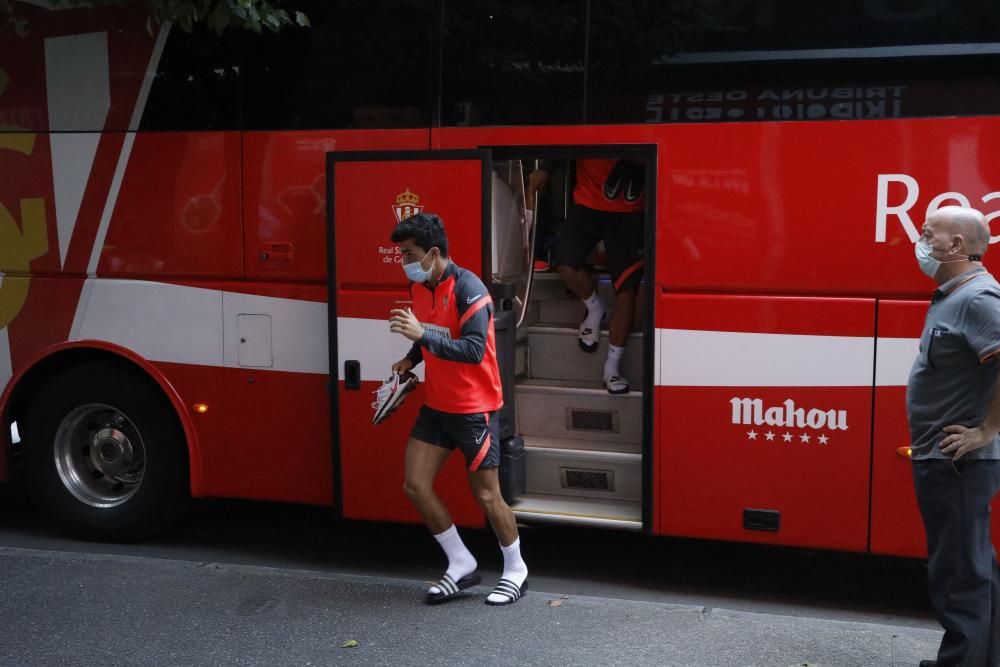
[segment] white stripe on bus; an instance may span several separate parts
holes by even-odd
[[[126,169],[139,125],[157,69],[171,26],[169,22],[165,21],[161,24],[129,124],[129,131],[125,133],[121,150],[92,250],[87,272],[89,276],[95,276]]]
[[[269,338],[271,366],[260,370],[328,374],[327,307],[326,303],[239,293],[145,281],[87,279],[70,335],[72,340],[96,339],[116,343],[154,361],[239,368],[240,333],[237,327],[240,314],[270,316]],[[802,335],[658,329],[655,342],[657,368],[653,378],[658,386],[727,387],[858,387],[871,386],[875,355],[875,340],[869,337]],[[337,379],[344,380],[344,361],[359,361],[362,381],[379,381],[388,377],[391,364],[403,357],[411,345],[399,335],[391,334],[384,319],[339,317]],[[904,386],[919,342],[914,338],[885,338],[878,341],[878,365],[875,376],[877,386]]]
[[[328,374],[327,303],[272,297],[145,281],[89,278],[85,281],[69,340],[101,340],[119,345],[153,361],[209,366],[239,367],[240,336],[238,322],[240,315],[265,315],[271,318],[270,344],[272,365],[258,370],[321,374]],[[410,348],[409,342],[397,334],[391,334],[386,320],[344,317],[338,320],[339,350],[338,377],[343,380],[343,360],[360,361],[363,381],[382,380],[389,376],[391,364],[403,357]]]
[[[872,337],[772,334],[666,329],[658,329],[656,383],[661,386],[836,387],[859,387],[872,385],[876,341]],[[916,351],[917,339],[886,338],[878,341],[878,368],[875,375],[877,386],[905,385]]]
[[[328,374],[327,303],[254,295],[148,281],[104,279],[86,279],[70,336],[70,340],[99,340],[115,343],[153,361],[209,366],[239,367],[239,345],[248,344],[269,347],[271,363],[265,370],[319,374]],[[238,325],[239,315],[264,315],[270,318],[269,340],[242,342]]]
[[[56,214],[56,226],[61,265],[65,265],[66,255],[99,144],[111,104],[109,75],[108,39],[106,31],[48,38],[44,40],[46,87],[50,146]]]

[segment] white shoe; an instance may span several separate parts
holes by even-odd
[[[585,321],[580,327],[578,337],[579,344],[582,350],[588,353],[593,353],[597,351],[600,340],[600,329],[589,328]]]
[[[615,395],[628,393],[630,390],[629,382],[624,378],[617,375],[613,375],[603,381],[609,394]]]
[[[601,332],[600,326],[605,314],[603,304],[599,304],[600,314],[597,318],[593,318],[591,313],[588,309],[584,319],[579,328],[578,341],[581,348],[584,352],[593,353],[597,351],[599,345]],[[596,321],[595,326],[591,327],[588,323]]]
[[[383,421],[397,408],[402,404],[407,394],[417,387],[418,381],[417,377],[411,372],[403,374],[394,374],[382,384],[380,388],[374,392],[376,399],[371,405],[375,412],[371,423],[377,424]]]

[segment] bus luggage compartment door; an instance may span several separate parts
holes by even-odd
[[[657,300],[656,404],[660,409],[657,460],[659,482],[658,529],[665,534],[859,551],[867,550],[875,320],[874,299],[680,294],[662,293]]]
[[[420,385],[388,419],[377,425],[372,425],[374,393],[391,374],[390,365],[404,357],[412,343],[403,337],[389,332],[389,310],[411,305],[410,287],[390,235],[396,223],[420,211],[436,213],[444,221],[449,241],[449,256],[461,267],[482,274],[488,248],[484,240],[484,203],[489,201],[490,154],[484,150],[455,151],[356,152],[327,154],[327,218],[331,399],[335,496],[343,517],[355,519],[420,522],[419,515],[403,494],[405,446],[424,394]],[[452,455],[434,486],[460,525],[481,526],[485,519],[469,493],[462,456]],[[423,380],[423,364],[413,370]]]

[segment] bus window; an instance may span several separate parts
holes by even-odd
[[[239,37],[232,29],[221,36],[204,27],[188,33],[175,26],[169,32],[139,130],[233,130],[239,127]]]
[[[1000,109],[1000,83],[997,76],[1000,46],[985,26],[996,25],[998,10],[975,2],[915,3],[904,10],[883,2],[827,2],[805,3],[743,2],[690,3],[667,7],[660,3],[626,3],[619,0],[594,0],[590,7],[586,122],[610,123],[641,122],[649,123],[799,120],[842,120],[990,114]]]
[[[445,8],[442,54],[442,124],[448,126],[506,124],[545,124],[578,123],[582,121],[585,3],[581,0],[561,0],[541,3],[530,0],[515,0],[503,2],[448,3]]]
[[[407,128],[427,126],[429,122],[430,60],[433,38],[431,4],[420,0],[350,2],[325,0],[300,3],[313,26],[306,30],[286,29],[277,34],[262,35],[245,51],[244,121],[246,129],[361,128]]]

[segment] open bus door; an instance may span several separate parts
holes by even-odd
[[[488,150],[327,153],[327,222],[331,399],[335,496],[343,518],[419,522],[420,517],[403,493],[405,446],[424,395],[422,385],[385,422],[372,425],[374,392],[390,374],[390,366],[410,350],[410,341],[389,331],[389,310],[410,305],[410,288],[390,234],[399,221],[422,210],[438,214],[444,221],[449,239],[449,254],[458,265],[483,276],[489,249],[484,233],[490,198],[491,157]],[[461,456],[450,457],[435,486],[459,525],[482,526],[484,517],[470,494]],[[413,370],[423,380],[423,363]]]

